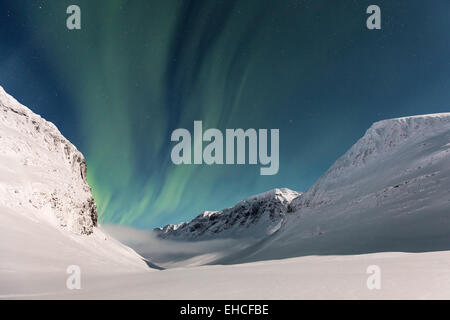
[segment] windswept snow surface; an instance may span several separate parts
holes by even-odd
[[[315,256],[224,266],[204,266],[192,268],[179,268],[154,272],[143,272],[116,274],[106,273],[99,276],[88,275],[82,278],[82,290],[66,290],[64,277],[55,282],[54,275],[50,273],[39,278],[23,279],[24,288],[5,291],[0,286],[0,298],[17,299],[450,299],[450,251],[424,253],[382,253],[363,255],[335,256]],[[377,265],[381,270],[380,289],[368,290],[367,283],[367,267]]]

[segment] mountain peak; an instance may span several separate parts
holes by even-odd
[[[276,188],[265,192],[251,196],[243,201],[253,201],[257,200],[264,199],[276,198],[282,201],[289,202],[291,202],[294,198],[298,197],[301,193],[287,188]]]

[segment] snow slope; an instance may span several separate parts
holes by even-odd
[[[66,290],[67,268],[73,265],[80,267],[82,279],[93,277],[118,276],[122,274],[140,272],[145,274],[152,270],[135,251],[123,245],[95,226],[91,235],[78,235],[49,224],[45,219],[30,218],[26,215],[34,215],[28,211],[21,212],[0,206],[0,298],[9,298],[19,295],[25,296],[38,294],[49,293],[53,290]]]
[[[66,277],[66,270],[69,265],[78,265],[86,272],[100,273],[104,271],[144,270],[148,267],[139,255],[103,233],[97,226],[97,215],[96,206],[86,179],[86,164],[83,156],[58,130],[53,124],[44,120],[10,96],[0,86],[0,281],[2,290],[12,291],[26,285],[26,279],[41,276],[46,273]]]

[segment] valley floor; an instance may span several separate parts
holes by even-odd
[[[21,280],[27,284],[27,291],[10,290],[19,278],[14,273],[6,274],[0,270],[0,298],[5,299],[227,299],[450,299],[450,251],[423,253],[381,253],[361,255],[337,256],[313,256],[226,266],[208,266],[172,269],[161,271],[142,271],[119,273],[111,273],[82,275],[82,290],[67,290],[65,284],[67,275],[63,274],[55,278],[55,273],[29,275]],[[378,265],[381,271],[381,289],[368,290],[367,280],[370,275],[365,272],[370,265]]]

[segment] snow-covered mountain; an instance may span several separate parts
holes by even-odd
[[[159,237],[166,239],[193,239],[198,240],[202,239],[219,238],[239,236],[238,234],[251,232],[251,235],[255,237],[262,237],[270,235],[277,231],[281,226],[286,216],[289,205],[294,198],[298,197],[301,193],[284,188],[280,189],[275,189],[248,198],[240,202],[234,206],[220,211],[205,211],[188,223],[182,223],[175,225],[168,225],[162,228],[155,229]]]
[[[255,201],[244,201],[232,208],[215,213],[202,214],[189,223],[176,226],[168,226],[159,230],[162,238],[173,240],[184,240],[233,238],[237,241],[231,249],[207,260],[207,263],[235,263],[319,254],[341,254],[386,251],[422,251],[450,249],[450,113],[443,113],[386,120],[374,123],[354,146],[333,164],[331,168],[308,190],[292,199],[292,191],[286,201],[276,201],[273,196]],[[256,234],[257,241],[250,242],[242,238],[243,245],[239,245],[239,237],[233,236],[244,230],[247,237],[252,233],[247,227],[254,225],[251,212],[258,212],[257,219],[266,219],[262,225],[271,226],[263,230],[277,230],[277,232],[260,232]],[[266,214],[272,210],[266,208],[267,203],[269,208],[276,208],[274,215]],[[201,257],[205,252],[200,250],[196,254]],[[209,247],[202,241],[202,248]],[[234,230],[231,234],[222,230]],[[208,256],[214,255],[209,249]],[[188,262],[194,258],[189,256]]]
[[[292,201],[289,209],[295,213],[288,216],[288,220],[284,225],[283,230],[259,247],[249,249],[246,256],[240,255],[234,257],[239,261],[248,261],[315,254],[340,254],[388,251],[433,251],[450,249],[450,113],[442,113],[385,120],[373,124],[362,138],[347,152],[307,191]]]
[[[86,163],[82,154],[66,139],[60,133],[56,126],[37,115],[10,96],[0,86],[0,205],[20,211],[29,210],[41,214],[44,212],[49,220],[77,234],[91,234],[97,223],[97,213],[96,206],[86,179]]]
[[[65,138],[54,125],[37,115],[10,96],[0,86],[0,281],[4,287],[10,284],[14,290],[21,290],[18,286],[24,278],[42,277],[42,273],[52,271],[64,279],[68,265],[79,265],[84,271],[123,270],[147,269],[147,265],[138,254],[111,238],[98,228],[96,206],[86,179],[86,163],[82,154]]]

